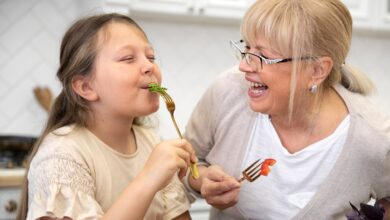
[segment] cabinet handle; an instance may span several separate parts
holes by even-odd
[[[10,200],[6,203],[8,204],[5,204],[5,208],[4,206],[5,210],[9,213],[12,213],[16,211],[17,209],[17,205],[16,201],[12,200]]]

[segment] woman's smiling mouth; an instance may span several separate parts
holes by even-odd
[[[248,92],[248,95],[251,97],[258,97],[264,94],[268,88],[268,86],[264,84],[256,82],[251,81],[247,81],[251,84],[250,85]]]

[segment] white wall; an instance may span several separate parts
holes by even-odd
[[[38,86],[48,86],[56,95],[61,90],[55,76],[58,63],[58,57],[60,40],[67,26],[79,15],[96,11],[100,11],[99,6],[101,0],[0,0],[0,134],[39,135],[47,117],[46,113],[38,104],[33,95],[33,87]],[[227,41],[239,38],[239,28],[237,24],[226,25],[206,24],[198,22],[186,22],[140,19],[136,19],[148,34],[151,41],[154,44],[163,74],[163,83],[168,89],[177,104],[176,116],[179,126],[183,129],[192,109],[206,88],[220,72],[236,63]],[[386,97],[390,92],[390,73],[387,68],[390,63],[390,35],[376,36],[372,34],[356,34],[353,39],[351,53],[347,62],[359,67],[371,77],[378,86],[378,94],[373,99],[386,111],[390,112],[390,102]],[[177,137],[163,102],[159,111],[162,127],[162,135],[166,138],[173,138]],[[206,219],[207,213],[202,212],[194,214],[194,219]],[[194,207],[203,207],[202,202],[198,200]]]
[[[47,115],[37,103],[32,92],[34,86],[49,86],[56,95],[60,89],[55,74],[58,63],[58,55],[60,40],[67,26],[79,15],[99,11],[100,0],[67,1],[57,0],[1,0],[0,5],[0,134],[21,134],[38,135],[46,119]],[[212,81],[220,72],[236,63],[228,43],[229,39],[239,39],[239,24],[207,24],[199,22],[179,22],[172,20],[162,20],[142,19],[136,18],[147,33],[156,50],[163,73],[163,83],[168,89],[177,104],[176,114],[179,126],[183,129],[192,109],[203,92]],[[390,92],[390,74],[387,70],[390,63],[390,34],[378,36],[374,34],[357,33],[353,39],[351,52],[347,62],[355,65],[368,74],[374,80],[379,90],[374,100],[385,111],[390,112],[390,101],[385,98]],[[163,126],[162,135],[167,138],[175,138],[176,136],[163,102],[159,113]]]
[[[90,10],[86,5],[97,5],[95,0],[72,1],[52,0],[1,0],[0,3],[0,135],[9,134],[16,134],[35,135],[39,134],[45,122],[47,115],[37,103],[33,95],[33,88],[36,86],[48,86],[57,95],[59,91],[59,85],[55,77],[55,73],[58,66],[59,49],[60,41],[65,30],[72,20],[79,15]]]
[[[374,83],[377,89],[372,95],[373,102],[377,104],[379,108],[386,112],[388,114],[390,114],[390,67],[390,30],[386,33],[375,34],[371,33],[355,33],[354,37],[353,37],[351,49],[348,57],[347,62],[358,68],[369,76],[369,77]]]

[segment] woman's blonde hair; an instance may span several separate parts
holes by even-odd
[[[352,33],[352,20],[350,12],[340,0],[257,0],[246,13],[242,22],[241,29],[242,36],[247,43],[254,44],[257,36],[263,37],[269,44],[271,48],[283,56],[297,58],[292,61],[292,73],[290,103],[290,110],[292,110],[292,106],[297,80],[298,69],[303,65],[299,58],[308,57],[316,57],[329,56],[333,61],[333,68],[325,81],[320,86],[321,91],[327,89],[340,82],[346,88],[351,91],[365,95],[369,94],[373,90],[373,85],[369,79],[365,75],[345,64],[346,57],[350,48]]]
[[[82,127],[87,127],[87,120],[90,116],[90,109],[88,103],[72,89],[72,79],[77,75],[82,75],[86,76],[93,73],[95,59],[99,50],[99,33],[109,35],[107,27],[112,23],[120,22],[136,28],[145,40],[149,42],[147,36],[138,24],[130,18],[124,15],[113,13],[107,14],[95,15],[83,18],[74,23],[65,34],[62,40],[60,51],[60,65],[56,75],[62,86],[62,90],[55,100],[50,112],[48,120],[42,134],[33,147],[29,156],[31,161],[38,149],[44,137],[51,132],[60,127],[73,124]],[[27,169],[22,191],[20,206],[17,219],[19,220],[26,219],[28,204],[28,184],[27,175],[29,167]],[[141,118],[136,118],[134,122],[136,125],[141,123],[145,120]]]

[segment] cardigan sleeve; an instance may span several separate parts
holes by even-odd
[[[219,114],[222,108],[221,101],[224,97],[225,91],[226,89],[223,88],[225,80],[223,76],[229,72],[225,72],[225,74],[223,74],[216,80],[210,86],[203,95],[195,107],[187,124],[186,128],[185,137],[192,145],[200,161],[200,163],[207,164],[206,157],[211,150],[215,143],[215,134],[220,114]]]
[[[205,158],[213,145],[212,124],[213,117],[211,115],[213,111],[213,102],[212,97],[213,89],[209,88],[197,104],[195,108],[192,113],[188,123],[187,124],[185,133],[185,137],[192,145],[195,151],[200,162],[205,162]]]
[[[232,110],[236,109],[243,101],[241,98],[244,74],[238,70],[238,66],[233,66],[233,67],[221,73],[218,77],[209,87],[203,95],[195,107],[187,124],[186,128],[185,137],[192,145],[200,161],[206,162],[205,158],[212,149],[216,142],[216,137],[219,131],[224,128],[219,127],[223,120],[225,120],[227,115],[236,113]],[[244,105],[247,105],[245,98]]]
[[[390,198],[390,150],[389,150],[386,155],[384,160],[382,164],[383,164],[383,169],[380,176],[379,176],[377,182],[376,180],[373,187],[376,195],[374,195],[377,199],[388,198]]]
[[[196,153],[199,160],[197,164],[203,166],[209,166],[210,164],[206,162],[206,157],[214,145],[213,124],[212,120],[215,120],[215,111],[214,106],[215,102],[214,99],[215,89],[212,84],[212,86],[208,88],[199,101],[195,107],[187,124],[186,127],[184,136],[191,144]],[[186,188],[195,196],[201,198],[201,194],[190,187],[188,180],[190,173],[188,170],[185,178],[183,178],[183,183]]]

